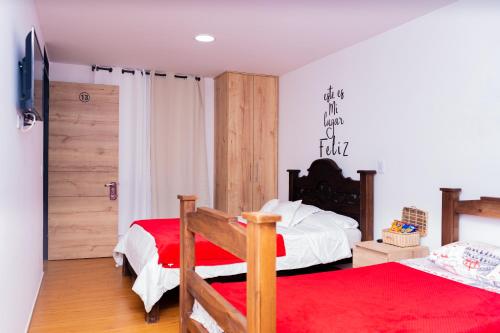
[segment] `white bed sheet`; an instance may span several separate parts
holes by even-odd
[[[500,294],[500,288],[496,288],[490,285],[483,284],[475,280],[459,276],[443,269],[426,258],[418,258],[416,259],[409,259],[400,261],[400,263],[419,270],[448,279],[471,286],[495,292]],[[209,333],[223,333],[224,331],[218,326],[216,322],[202,306],[196,301],[195,301],[191,318],[197,321],[205,327]]]
[[[351,248],[350,243],[360,241],[361,233],[356,229],[344,229],[329,221],[318,221],[313,223],[302,223],[291,228],[277,227],[277,232],[283,235],[286,249],[286,256],[277,258],[277,270],[283,270],[303,268],[319,264],[324,264],[351,257]],[[165,268],[158,264],[158,255],[154,238],[140,226],[134,225],[122,238],[114,249],[113,256],[118,266],[123,265],[123,253],[127,256],[129,263],[137,274],[137,278],[133,286],[133,291],[139,295],[144,304],[145,309],[148,313],[154,304],[158,301],[165,292],[179,286],[179,268]],[[196,266],[197,273],[204,278],[241,274],[246,272],[246,262],[226,265],[212,266]]]
[[[360,230],[358,229],[351,228],[347,229],[343,229],[346,234],[346,238],[347,237],[350,249],[353,249],[355,245],[356,244],[360,242],[362,238],[362,234]]]

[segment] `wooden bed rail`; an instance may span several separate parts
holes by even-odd
[[[179,195],[180,205],[181,231],[180,322],[180,333],[203,333],[207,332],[199,323],[191,319],[192,308],[195,300],[215,319],[220,327],[226,332],[251,333],[276,333],[276,223],[282,218],[278,215],[255,213],[243,213],[243,217],[247,220],[247,227],[240,226],[236,218],[219,211],[208,208],[196,208],[196,196]],[[245,317],[195,272],[195,234],[199,234],[211,242],[240,258],[247,261],[247,316]]]
[[[478,200],[459,200],[461,189],[459,188],[441,188],[442,196],[442,246],[459,240],[459,215],[463,214],[486,217],[500,218],[500,198],[488,197],[482,197]]]

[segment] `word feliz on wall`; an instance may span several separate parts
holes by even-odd
[[[344,120],[339,114],[339,102],[344,99],[344,93],[343,89],[339,89],[335,90],[331,84],[323,95],[323,99],[328,105],[328,110],[324,112],[323,119],[323,125],[326,137],[320,138],[320,143],[319,147],[320,151],[320,157],[323,157],[324,153],[327,156],[348,156],[347,150],[349,143],[348,141],[344,141],[338,140],[338,136],[336,134],[336,128],[344,124]]]

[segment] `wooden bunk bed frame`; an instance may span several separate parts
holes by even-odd
[[[276,215],[257,213],[243,213],[243,217],[248,221],[246,228],[238,224],[237,218],[209,208],[195,208],[196,196],[179,196],[181,216],[181,265],[180,288],[180,333],[207,333],[203,326],[190,318],[195,298],[201,304],[226,332],[272,333],[276,331],[276,222],[280,221],[281,217]],[[241,259],[247,261],[247,316],[245,317],[195,272],[195,233],[200,235]]]
[[[180,333],[207,333],[206,329],[190,317],[195,299],[208,312],[225,332],[250,333],[276,333],[276,224],[281,216],[258,213],[242,213],[248,222],[246,229],[238,224],[236,218],[209,208],[195,208],[195,196],[179,196],[181,216],[181,268],[180,291]],[[247,261],[247,317],[243,315],[195,272],[195,234],[200,234],[207,239],[242,259]],[[482,197],[478,200],[459,201],[460,189],[452,189],[442,188],[442,245],[458,241],[459,214],[465,214],[500,218],[500,198]]]

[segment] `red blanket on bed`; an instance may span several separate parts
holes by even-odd
[[[481,332],[489,333],[500,332],[500,295],[419,271],[397,263],[396,262],[348,270],[278,278],[277,287],[277,332],[303,333],[394,332],[464,333]],[[212,286],[217,290],[239,310],[245,314],[245,282],[239,283],[213,283]]]
[[[180,267],[180,219],[175,218],[171,219],[152,219],[135,221],[132,225],[139,225],[154,237],[159,257],[159,264],[166,268],[176,268]],[[195,252],[196,250],[196,266],[211,266],[238,263],[243,261],[198,235],[196,235]],[[277,256],[283,256],[286,254],[284,242],[282,235],[277,234]]]

